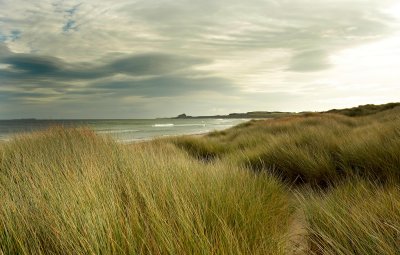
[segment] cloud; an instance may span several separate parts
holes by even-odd
[[[393,27],[396,21],[388,15],[384,14],[380,9],[395,1],[371,1],[365,0],[339,1],[311,1],[307,0],[285,1],[270,1],[254,0],[245,2],[236,0],[224,1],[205,1],[193,3],[193,1],[185,0],[177,2],[167,0],[160,4],[153,1],[140,1],[123,7],[120,11],[136,23],[145,24],[158,34],[175,42],[179,45],[186,45],[191,44],[203,51],[214,53],[227,59],[232,51],[242,51],[258,49],[286,49],[293,53],[293,59],[288,64],[288,69],[307,72],[324,70],[330,67],[327,59],[329,55],[346,48],[384,37],[393,32]]]
[[[3,42],[9,41],[13,42],[17,40],[21,37],[21,31],[17,30],[12,30],[8,33],[10,34],[4,34],[0,32],[0,43],[5,43]]]
[[[126,52],[158,51],[178,54],[195,53],[201,56],[213,54],[217,57],[229,58],[231,51],[243,51],[256,48],[260,49],[283,48],[290,50],[295,55],[304,50],[313,50],[316,46],[329,53],[382,37],[392,33],[394,22],[390,15],[383,13],[382,9],[397,1],[351,0],[321,1],[297,0],[293,1],[259,0],[242,1],[238,0],[204,1],[194,3],[190,0],[175,1],[171,0],[159,1],[120,1],[116,4],[108,1],[59,1],[41,0],[36,5],[16,0],[4,0],[1,16],[11,19],[7,24],[13,24],[25,34],[18,40],[45,55],[55,55],[67,59],[89,58],[113,51],[117,48]],[[73,28],[79,28],[79,33],[63,33],[62,27],[69,31]],[[0,31],[13,29],[11,25],[4,27],[0,23]],[[23,12],[15,6],[25,6],[27,11]],[[13,18],[9,17],[9,13],[13,13]]]
[[[207,63],[210,60],[185,56],[180,56],[162,53],[146,53],[134,55],[129,55],[112,59],[103,59],[103,62],[97,65],[89,63],[69,63],[59,58],[33,54],[20,54],[11,53],[5,46],[0,48],[5,54],[0,59],[0,64],[6,64],[7,68],[0,69],[0,78],[20,81],[28,79],[31,80],[46,80],[50,79],[54,81],[75,80],[89,80],[110,77],[118,74],[122,74],[130,76],[153,76],[164,75],[179,72],[189,71],[195,66]]]
[[[174,55],[165,53],[145,53],[133,55],[124,55],[108,58],[100,58],[96,64],[80,62],[74,63],[64,61],[60,58],[33,54],[12,53],[4,45],[0,48],[5,54],[0,55],[0,78],[3,82],[0,86],[3,100],[12,101],[37,101],[42,98],[46,102],[54,100],[70,100],[74,97],[79,99],[84,98],[90,99],[99,95],[110,96],[116,100],[128,96],[133,96],[149,98],[162,97],[171,97],[191,94],[206,91],[225,94],[227,90],[233,91],[237,89],[231,81],[213,76],[209,73],[194,69],[200,65],[208,64],[211,60],[195,57]]]
[[[133,95],[151,98],[152,97],[170,97],[179,96],[208,91],[226,94],[236,92],[237,88],[229,81],[224,79],[212,77],[208,78],[187,78],[175,76],[161,76],[161,77],[139,80],[114,81],[110,81],[95,83],[90,86],[91,89],[105,92],[109,91],[119,95]]]
[[[9,49],[6,44],[5,44],[1,42],[0,43],[0,58],[3,58],[9,55],[10,54],[11,54],[10,50]]]
[[[200,58],[195,58],[187,56],[180,56],[167,54],[157,53],[149,53],[147,54],[142,54],[131,56],[124,57],[116,60],[108,64],[107,67],[108,67],[115,72],[122,73],[130,75],[153,75],[166,74],[185,69],[189,69],[196,65],[205,64],[210,62],[209,60]]]
[[[63,27],[62,28],[63,32],[66,33],[76,31],[78,30],[78,25],[74,19],[74,17],[75,15],[82,3],[81,3],[65,10],[63,11],[68,14],[66,15],[68,19],[66,21]]]
[[[328,53],[320,50],[313,50],[311,51],[306,51],[298,53],[292,58],[290,64],[288,68],[289,71],[304,72],[309,72],[318,71],[326,69],[328,69],[331,65],[328,60]]]

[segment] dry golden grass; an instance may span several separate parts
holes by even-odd
[[[355,118],[332,114],[310,114],[273,120],[255,121],[246,123],[225,131],[212,133],[205,137],[188,137],[176,138],[173,143],[198,158],[208,161],[216,158],[258,171],[266,171],[278,174],[281,178],[290,182],[303,183],[309,183],[321,186],[354,175],[368,176],[382,180],[399,179],[400,172],[400,107],[395,109],[371,116]]]
[[[307,230],[307,234],[296,240],[306,240],[307,244],[295,244],[315,254],[397,254],[400,249],[400,192],[399,188],[400,168],[400,107],[375,114],[356,118],[332,114],[308,114],[272,120],[246,122],[228,130],[214,132],[202,137],[179,137],[128,145],[119,144],[107,137],[98,136],[90,130],[55,128],[18,137],[0,146],[0,254],[283,254],[291,249],[290,245],[292,226]],[[286,184],[290,184],[299,199],[295,199]],[[306,215],[296,223],[296,215]]]
[[[91,130],[54,128],[47,131],[19,137],[2,146],[0,165],[0,251],[6,254],[282,254],[284,249],[284,238],[291,211],[284,186],[270,176],[255,174],[235,166],[218,162],[206,165],[193,159],[171,144],[159,141],[134,145],[123,145],[96,135]]]
[[[246,167],[256,172],[267,172],[279,177],[290,184],[302,184],[302,186],[293,185],[300,198],[297,215],[302,215],[301,211],[305,211],[306,221],[303,227],[308,230],[307,241],[309,249],[306,253],[313,254],[400,254],[400,191],[399,187],[400,173],[400,107],[377,113],[377,114],[356,118],[332,114],[308,114],[284,118],[276,120],[252,121],[221,132],[214,132],[203,138],[176,138],[173,142],[191,155],[209,162],[216,160]]]
[[[341,184],[329,193],[325,194],[316,194],[308,195],[306,200],[304,196],[301,200],[304,207],[308,224],[309,240],[312,254],[330,254],[349,255],[347,254],[394,255],[399,254],[400,248],[400,190],[398,185],[392,184],[381,185],[368,180],[353,179]]]

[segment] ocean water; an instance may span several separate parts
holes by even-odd
[[[201,134],[216,130],[223,130],[246,121],[246,119],[141,119],[119,120],[37,120],[24,119],[20,120],[0,120],[0,140],[10,140],[14,135],[33,131],[42,130],[52,126],[60,125],[67,127],[87,127],[93,129],[96,133],[101,134],[109,135],[113,137],[118,141],[123,142],[132,142],[151,139],[159,137],[194,134]]]

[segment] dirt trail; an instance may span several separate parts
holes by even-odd
[[[286,254],[291,255],[301,255],[308,254],[307,235],[306,225],[306,221],[305,216],[303,212],[300,208],[297,208],[296,212],[293,214],[291,223],[289,227],[288,234],[288,240],[286,250]]]

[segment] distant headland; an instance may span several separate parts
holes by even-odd
[[[242,118],[246,119],[265,118],[270,118],[281,117],[296,114],[293,112],[280,112],[276,111],[272,112],[266,111],[253,111],[255,112],[237,113],[231,113],[227,115],[218,115],[198,116],[193,116],[187,115],[184,113],[172,118],[173,119],[202,119],[206,118],[225,119],[238,119]]]
[[[294,115],[313,113],[309,111],[297,112],[264,111],[251,111],[253,112],[239,113],[231,113],[227,115],[220,115],[198,116],[191,116],[184,113],[170,119],[200,119],[204,118],[227,119],[255,119],[284,117]],[[395,103],[389,103],[385,104],[377,105],[372,104],[360,105],[356,107],[340,109],[334,109],[326,111],[322,111],[318,113],[324,113],[339,114],[353,117],[356,116],[364,116],[374,114],[383,111],[392,109],[400,106],[399,102]]]

